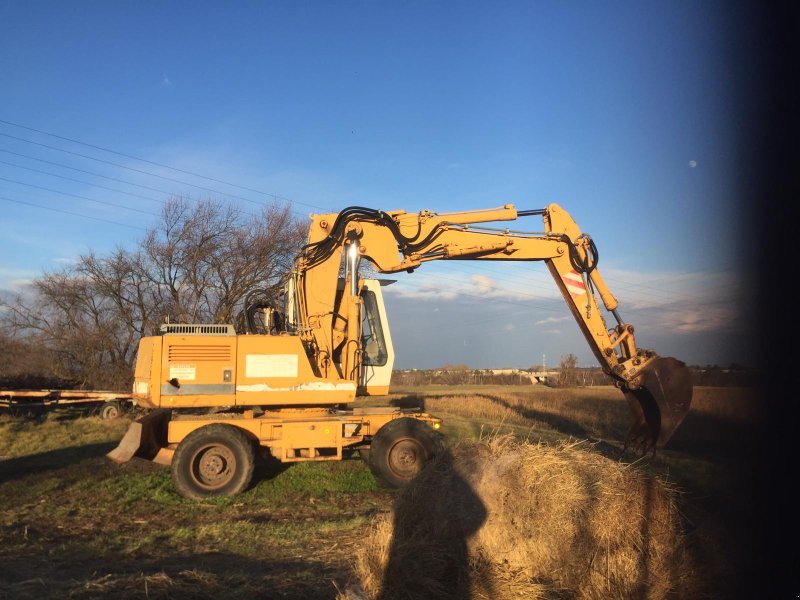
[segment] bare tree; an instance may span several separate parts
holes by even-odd
[[[149,232],[144,242],[139,263],[143,278],[149,281],[156,295],[156,304],[165,311],[164,315],[181,322],[231,322],[247,294],[258,288],[269,294],[278,290],[305,235],[305,224],[300,224],[293,218],[288,206],[272,206],[265,208],[261,215],[245,217],[235,208],[207,202],[194,207],[185,201],[179,200],[166,205],[160,226]]]
[[[573,386],[578,384],[578,373],[577,364],[578,360],[576,355],[570,353],[561,357],[559,366],[558,387]]]
[[[234,208],[210,201],[193,203],[181,197],[166,202],[160,221],[133,250],[119,248],[109,256],[99,257],[93,253],[81,256],[75,264],[57,273],[47,273],[33,282],[31,295],[18,295],[0,304],[4,308],[3,319],[15,338],[52,356],[49,375],[77,379],[83,386],[120,388],[129,385],[139,337],[157,332],[159,324],[168,319],[173,322],[232,322],[244,306],[245,300],[256,289],[267,295],[274,294],[282,285],[294,257],[305,237],[305,225],[294,219],[288,206],[267,205],[259,216],[247,215]]]

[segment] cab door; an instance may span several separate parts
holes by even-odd
[[[361,297],[363,305],[362,326],[362,364],[361,375],[358,390],[358,395],[385,395],[389,393],[389,388],[395,355],[393,347],[381,289],[382,285],[388,285],[393,281],[383,281],[372,279],[365,279],[362,286]]]

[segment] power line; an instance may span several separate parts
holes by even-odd
[[[281,200],[292,203],[304,205],[313,208],[317,208],[329,212],[325,208],[289,199],[270,192],[244,186],[216,178],[204,175],[165,164],[124,153],[100,146],[81,141],[76,139],[63,136],[0,119],[0,123],[16,127],[44,135],[95,149],[145,163],[203,179],[226,185],[239,189],[271,197],[276,200]],[[233,197],[253,202],[254,201],[238,196],[227,194]],[[223,192],[202,188],[215,193],[225,193]],[[21,138],[13,138],[23,141],[28,141]]]
[[[0,201],[10,202],[37,208],[61,213],[102,222],[139,230],[146,231],[146,229],[141,227],[100,218],[81,214],[56,208],[41,205],[0,196]]]
[[[275,194],[248,187],[207,176],[161,163],[145,159],[135,156],[67,137],[62,136],[30,127],[0,119],[0,123],[13,126],[44,135],[85,146],[127,158],[179,172],[207,180],[212,181],[240,189],[256,193],[291,202],[293,201],[279,196]]]
[[[174,192],[144,185],[121,179],[108,176],[63,164],[0,148],[0,152],[51,165],[85,174],[151,191],[165,194],[166,196],[173,197],[178,196]],[[43,171],[4,161],[0,161],[0,163],[50,176],[59,178],[128,195],[164,204],[165,200],[159,200],[113,188],[56,174],[48,171]],[[306,216],[293,209],[292,212],[300,216]],[[197,202],[195,199],[189,198],[191,200]]]
[[[261,206],[261,203],[248,198],[191,183],[185,181],[156,174],[102,159],[71,151],[18,137],[3,133],[0,133],[1,136],[38,146],[105,164],[165,180],[190,186],[199,189],[252,203]]]
[[[4,161],[0,161],[0,164],[2,164],[36,173],[42,174],[47,176],[54,177],[81,184],[99,188],[133,197],[163,204],[164,201],[133,193],[118,189],[68,177],[49,172],[36,169]]]
[[[43,159],[20,153],[15,152],[5,149],[0,149],[0,152],[6,153],[32,160],[82,173],[116,182],[121,183],[172,196],[176,195],[175,192],[151,187],[121,179],[108,176],[56,162]]]
[[[0,177],[0,181],[4,181],[50,192],[64,195],[93,202],[139,213],[158,217],[158,214],[110,202],[93,199],[85,196],[74,194],[23,182],[2,177]]]

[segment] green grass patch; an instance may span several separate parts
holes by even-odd
[[[73,446],[83,446],[94,443],[118,442],[124,434],[130,423],[129,419],[104,420],[97,417],[75,418],[64,418],[48,413],[42,418],[34,420],[4,415],[0,418],[0,459],[5,459],[44,453],[53,450],[59,450]]]

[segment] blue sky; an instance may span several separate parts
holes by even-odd
[[[690,2],[372,2],[111,3],[79,2],[3,3],[0,7],[0,207],[5,235],[0,251],[0,289],[18,290],[44,270],[56,269],[90,249],[105,253],[116,245],[133,246],[169,194],[220,198],[251,210],[273,194],[294,201],[297,213],[333,211],[355,204],[383,209],[451,211],[513,203],[519,208],[538,208],[557,201],[599,245],[601,270],[621,302],[620,314],[636,325],[640,344],[694,364],[748,362],[748,259],[741,241],[745,208],[753,199],[745,179],[759,66],[750,49],[745,10],[727,5]],[[430,264],[387,289],[389,308],[403,326],[394,328],[399,367],[431,367],[460,361],[475,367],[527,366],[574,352],[585,366],[595,362],[542,264],[520,265]],[[212,181],[136,160],[132,156],[210,177]],[[49,207],[102,221],[51,211]],[[542,229],[534,218],[525,227]]]

